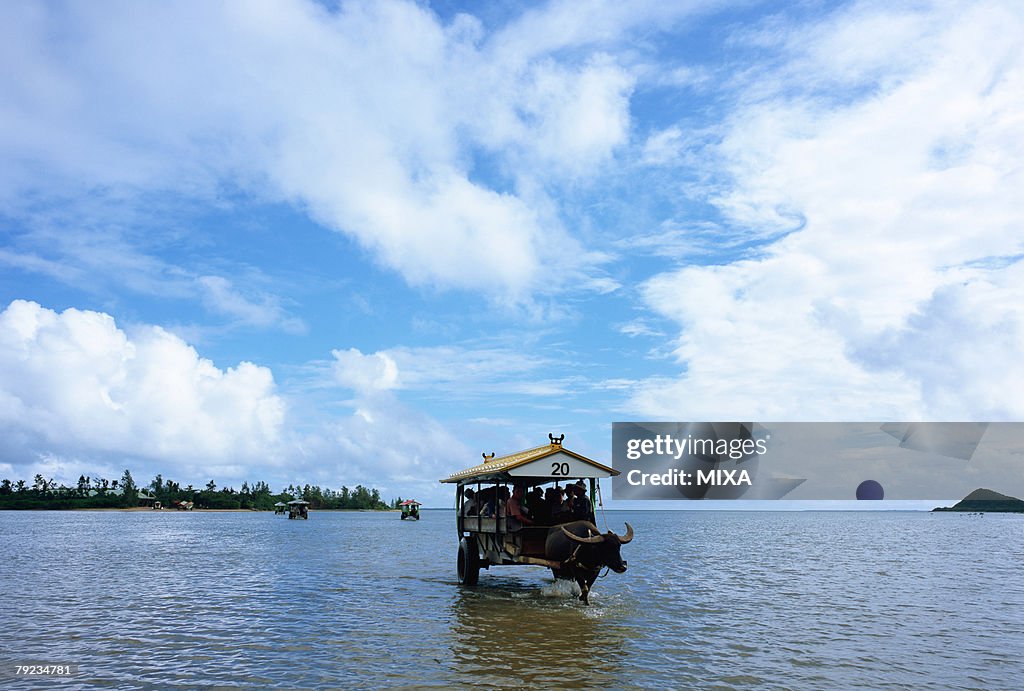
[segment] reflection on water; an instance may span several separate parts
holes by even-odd
[[[265,687],[289,688],[338,687],[508,686],[649,688],[698,686],[811,688],[899,686],[1015,688],[1024,671],[1024,580],[1020,575],[1024,530],[1022,517],[907,514],[609,513],[615,528],[627,520],[636,528],[636,539],[622,549],[630,571],[597,580],[590,608],[577,601],[572,585],[553,583],[548,571],[538,567],[491,568],[472,589],[455,582],[456,539],[451,511],[425,511],[420,522],[401,521],[393,513],[313,513],[309,521],[289,521],[268,513],[78,512],[0,512],[5,559],[0,560],[0,600],[7,616],[0,630],[0,677],[4,687],[37,688],[41,681],[10,678],[10,666],[20,661],[59,661],[82,666],[75,679],[59,681],[60,688]]]
[[[452,607],[454,618],[448,636],[457,683],[469,685],[500,686],[508,684],[547,687],[572,686],[615,686],[621,684],[623,677],[622,657],[628,653],[629,641],[638,638],[638,633],[617,619],[614,601],[586,608],[573,599],[579,592],[572,584],[560,582],[542,586],[532,583],[526,585],[511,578],[493,577],[483,580],[484,587],[459,589]]]

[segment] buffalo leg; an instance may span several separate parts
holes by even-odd
[[[588,594],[589,596],[589,585],[585,576],[577,576],[576,580],[581,590],[580,600],[589,605]]]
[[[586,579],[586,591],[589,598],[589,594],[595,581],[596,581],[597,575],[595,572],[593,575]],[[589,604],[589,599],[585,601]]]
[[[577,571],[574,576],[581,590],[580,600],[589,605],[589,594],[591,587],[596,579],[596,575],[592,576],[585,572],[581,572]]]

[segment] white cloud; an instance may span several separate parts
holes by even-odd
[[[461,468],[470,466],[478,453],[471,452],[462,441],[436,420],[403,404],[390,392],[379,392],[359,398],[357,410],[350,415],[337,418],[315,435],[304,441],[305,458],[297,458],[304,475],[335,487],[341,478],[350,487],[357,483],[380,488],[385,497],[413,492],[416,498],[434,506],[448,506],[451,501],[451,490],[438,484],[438,480]]]
[[[163,470],[258,461],[273,464],[279,457],[285,411],[284,401],[276,394],[272,375],[268,369],[244,362],[222,371],[178,338],[157,327],[140,327],[127,334],[107,314],[71,309],[58,313],[32,302],[14,301],[0,315],[0,425],[4,430],[3,456],[16,463],[34,461],[48,455],[91,459],[96,463],[119,463],[124,458],[162,464]]]
[[[671,163],[680,157],[683,144],[683,132],[679,127],[673,126],[650,134],[642,147],[641,156],[641,162],[650,165],[663,165]]]
[[[279,303],[278,299],[271,295],[262,294],[251,297],[243,294],[230,280],[221,276],[206,275],[198,277],[196,281],[203,293],[203,302],[213,311],[233,318],[242,324],[264,327],[278,327],[289,333],[300,334],[306,331],[305,325],[300,319],[289,316]]]
[[[15,301],[0,313],[0,468],[7,477],[30,480],[36,472],[72,485],[80,474],[118,478],[126,466],[142,484],[157,473],[193,485],[214,478],[220,487],[256,479],[270,480],[275,490],[289,482],[314,483],[333,488],[362,484],[380,489],[385,497],[413,492],[437,505],[447,505],[449,492],[437,489],[437,479],[452,472],[453,457],[471,462],[474,455],[438,421],[401,403],[390,390],[399,385],[399,371],[388,353],[364,355],[355,349],[334,352],[337,380],[357,390],[351,413],[305,418],[289,414],[289,403],[278,393],[270,370],[246,362],[221,370],[179,338],[153,325],[122,330],[108,314],[72,309],[59,313],[28,301]],[[411,368],[411,380],[424,376]]]
[[[663,333],[650,326],[648,322],[642,319],[636,319],[629,322],[623,323],[616,326],[617,330],[624,335],[631,337],[640,337],[653,338],[664,337]]]
[[[323,223],[352,237],[412,284],[464,288],[521,298],[533,290],[549,290],[554,276],[586,273],[588,256],[564,228],[545,187],[550,181],[587,176],[628,140],[631,74],[599,48],[649,17],[685,14],[686,8],[660,9],[654,4],[627,11],[613,3],[594,3],[585,22],[579,9],[557,2],[487,36],[478,21],[462,15],[445,27],[428,9],[410,2],[351,2],[333,13],[312,2],[294,0],[270,3],[197,3],[149,7],[144,13],[119,4],[3,5],[0,35],[3,64],[20,66],[0,74],[0,89],[5,95],[0,144],[5,165],[0,177],[0,199],[12,210],[31,194],[62,198],[113,189],[128,197],[152,189],[209,198],[224,184],[274,200],[294,201]],[[492,157],[513,188],[480,179],[473,160]],[[574,268],[543,275],[551,256],[576,255]]]
[[[1024,250],[1021,239],[1024,144],[1024,62],[1021,49],[1024,18],[1002,3],[966,3],[895,12],[878,5],[860,5],[812,28],[791,30],[783,42],[794,52],[772,72],[758,74],[725,126],[722,143],[706,152],[731,182],[711,197],[739,233],[754,238],[776,238],[756,257],[720,266],[692,266],[653,278],[644,288],[651,309],[681,324],[676,355],[687,371],[678,379],[653,381],[632,400],[643,414],[680,418],[916,419],[1017,418],[1024,412],[1024,371],[1015,365],[1023,346],[1019,258]]]
[[[517,349],[502,347],[465,347],[461,346],[407,347],[403,346],[365,354],[354,347],[346,351],[334,350],[333,374],[336,382],[361,394],[399,389],[444,395],[445,400],[464,399],[498,395],[546,396],[566,394],[571,387],[566,380],[545,378],[542,370],[553,362]]]
[[[333,366],[334,375],[337,382],[360,393],[368,393],[393,389],[399,387],[399,370],[394,360],[389,354],[382,352],[365,355],[355,347],[345,351],[333,349],[332,354],[335,359]]]
[[[607,159],[615,148],[626,142],[629,124],[628,99],[633,87],[633,78],[608,56],[599,56],[581,68],[568,68],[550,63],[541,64],[532,70],[517,92],[518,107],[525,113],[520,122],[518,146],[526,150],[526,160],[535,176],[545,169],[549,175],[552,169],[573,176],[583,176]],[[513,102],[505,102],[502,108],[517,107]]]
[[[1020,419],[1024,412],[1024,395],[1020,392],[1024,379],[1024,365],[1018,355],[1024,342],[1024,266],[1019,262],[1002,270],[986,272],[977,278],[937,288],[931,298],[910,315],[902,327],[885,331],[855,346],[852,354],[857,360],[874,369],[899,372],[919,383],[921,394],[931,416],[943,419],[979,418],[987,420]]]

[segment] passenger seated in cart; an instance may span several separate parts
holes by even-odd
[[[560,487],[556,487],[558,494],[557,502],[550,521],[555,524],[564,523],[575,520],[572,516],[572,509],[575,505],[575,494],[572,493],[571,485],[567,485],[564,489]],[[566,496],[562,500],[562,494]]]
[[[482,517],[487,517],[487,512],[490,507],[492,498],[497,487],[485,487],[476,491],[475,498],[476,504],[478,508],[478,515]]]
[[[516,484],[514,488],[511,496],[507,501],[506,515],[516,519],[524,526],[534,525],[534,521],[524,513],[522,502],[524,495],[524,486]]]
[[[467,488],[464,493],[465,501],[462,507],[462,516],[476,516],[479,512],[479,505],[474,490],[470,488]]]
[[[590,500],[587,498],[585,486],[581,480],[569,487],[574,496],[571,512],[572,520],[586,520],[594,523],[595,519]]]
[[[550,509],[548,503],[544,498],[543,492],[539,487],[535,487],[527,494],[526,501],[526,506],[528,515],[533,521],[535,525],[550,525]]]
[[[510,495],[507,486],[499,486],[490,493],[490,497],[484,505],[480,515],[487,517],[504,517],[506,514],[506,503]]]
[[[558,487],[551,486],[546,489],[545,494],[545,501],[547,505],[547,514],[551,523],[554,524],[553,516],[560,511],[562,500],[561,491]]]

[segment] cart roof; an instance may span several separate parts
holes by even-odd
[[[487,458],[483,463],[452,474],[439,482],[465,484],[492,481],[508,481],[516,479],[529,480],[566,481],[571,478],[603,478],[619,475],[618,471],[563,447],[559,438],[552,438],[551,443],[497,458]]]
[[[421,503],[414,500],[406,500],[400,503],[401,506],[412,505],[418,506],[422,504]]]

